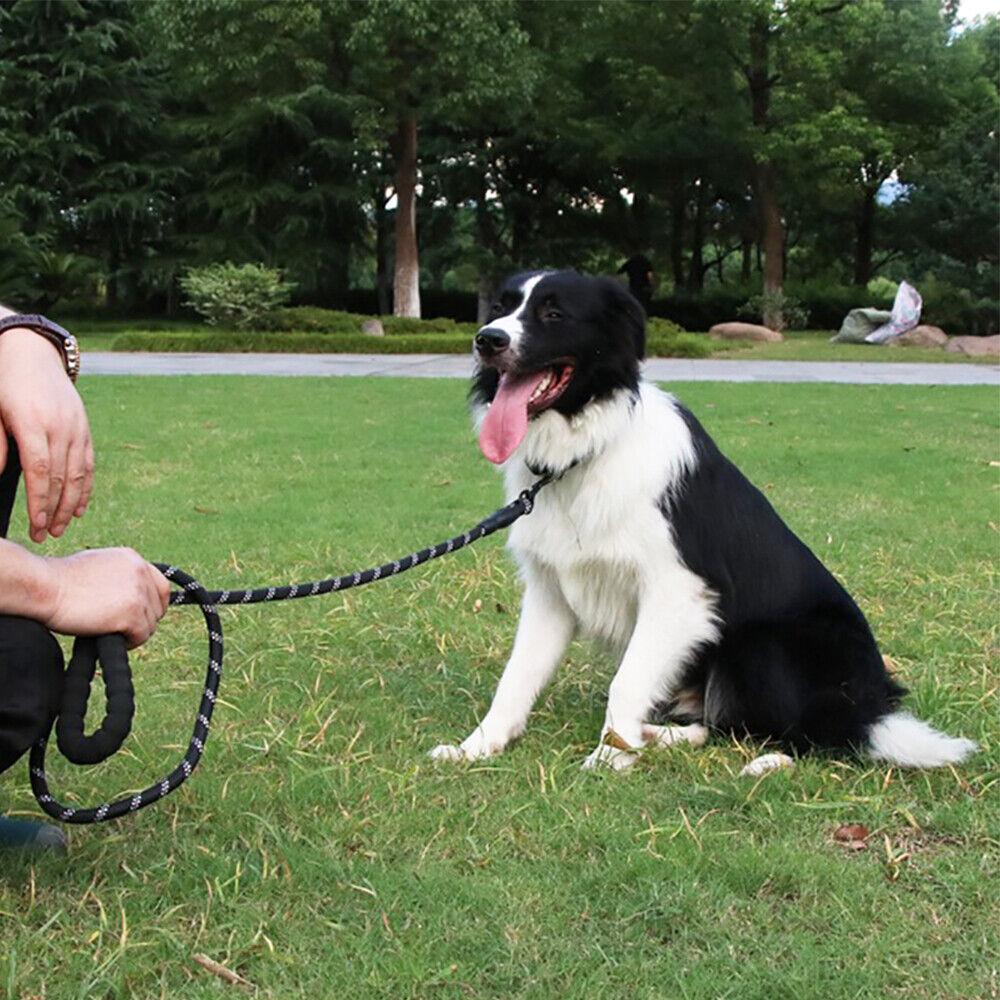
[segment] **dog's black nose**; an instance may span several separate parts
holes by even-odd
[[[480,330],[476,335],[474,341],[475,346],[481,355],[488,357],[500,353],[510,345],[510,336],[501,329],[487,327]]]

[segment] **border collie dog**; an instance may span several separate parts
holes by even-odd
[[[583,766],[627,767],[645,744],[703,743],[710,730],[750,734],[802,752],[815,748],[853,749],[902,766],[932,767],[963,760],[976,744],[941,734],[897,707],[905,691],[888,675],[866,619],[846,591],[715,444],[689,410],[639,376],[646,334],[642,308],[618,282],[564,271],[520,274],[507,281],[474,343],[478,364],[471,395],[487,459],[502,466],[509,500],[546,472],[556,478],[537,495],[534,512],[513,524],[508,541],[522,572],[525,589],[515,644],[486,716],[460,746],[442,745],[431,752],[437,760],[474,760],[499,753],[524,730],[531,708],[577,631],[601,639],[620,653],[597,746]],[[785,754],[771,753],[748,765],[750,774],[792,762]]]

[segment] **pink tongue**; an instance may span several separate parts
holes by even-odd
[[[482,425],[479,437],[480,448],[487,459],[496,464],[503,463],[513,453],[525,436],[528,424],[528,404],[530,397],[547,373],[543,371],[513,380],[509,375],[502,375],[493,401]]]

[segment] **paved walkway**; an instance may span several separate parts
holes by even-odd
[[[468,355],[311,354],[159,353],[91,352],[84,356],[84,372],[89,375],[156,375],[209,374],[287,376],[363,376],[469,378],[473,365]],[[809,362],[787,361],[652,359],[645,363],[645,374],[650,380],[672,382],[697,381],[728,382],[814,382],[870,384],[958,385],[1000,385],[1000,366],[957,363],[860,362]]]

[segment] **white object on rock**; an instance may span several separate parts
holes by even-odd
[[[890,320],[867,335],[865,341],[869,343],[882,344],[913,328],[919,323],[922,307],[922,299],[916,289],[903,280],[897,290],[892,309]]]

